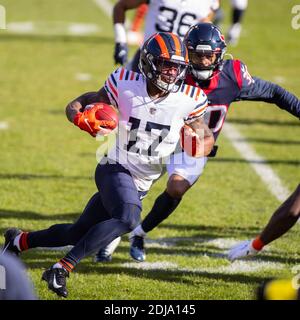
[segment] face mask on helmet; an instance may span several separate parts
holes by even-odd
[[[185,61],[178,60],[174,59],[157,58],[148,53],[145,55],[141,55],[139,67],[143,74],[147,78],[157,87],[163,91],[168,92],[177,92],[182,82],[185,78],[188,65]]]
[[[189,50],[189,57],[191,68],[192,73],[197,79],[202,80],[206,80],[210,78],[215,70],[219,67],[223,59],[224,53],[217,51],[217,52],[203,46],[206,48],[201,48],[202,46],[198,46],[196,50]]]
[[[188,65],[184,62],[171,60],[167,60],[162,58],[154,58],[152,61],[153,72],[154,76],[151,82],[160,89],[164,91],[171,92],[176,92],[179,88],[183,79],[185,78]]]

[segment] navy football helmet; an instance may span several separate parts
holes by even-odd
[[[210,79],[214,71],[221,70],[224,56],[226,51],[226,44],[225,39],[220,30],[214,25],[210,23],[198,23],[190,28],[186,35],[185,34],[184,42],[188,49],[188,51],[192,74],[199,80],[206,80]],[[210,61],[209,65],[203,63],[204,59]]]
[[[163,91],[168,92],[176,92],[185,78],[187,69],[189,65],[187,48],[178,36],[172,33],[160,32],[151,36],[144,44],[141,50],[139,64],[139,68],[143,75],[157,87]],[[166,71],[172,69],[172,75],[164,72]]]

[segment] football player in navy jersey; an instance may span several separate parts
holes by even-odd
[[[201,87],[206,94],[209,102],[205,118],[216,140],[223,126],[230,104],[238,100],[261,101],[274,104],[299,118],[300,114],[300,101],[296,96],[279,86],[275,84],[250,75],[245,64],[239,60],[223,60],[226,50],[226,44],[223,36],[217,27],[209,23],[198,23],[190,28],[185,37],[184,41],[188,49],[191,69],[186,79],[186,83]],[[169,178],[166,189],[156,200],[151,210],[140,225],[131,233],[131,242],[130,255],[137,261],[145,261],[144,239],[147,233],[153,229],[166,218],[176,209],[184,195],[198,179],[202,173],[208,157],[193,159],[184,152],[175,154],[167,166]],[[97,261],[105,261],[108,255],[111,255],[115,247],[105,248],[106,257],[102,248],[99,252]]]

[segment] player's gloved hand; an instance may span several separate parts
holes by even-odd
[[[231,248],[228,253],[228,259],[231,261],[235,261],[233,260],[240,259],[250,257],[257,254],[260,251],[255,249],[252,247],[253,240],[246,240],[248,241],[244,241],[240,242],[236,245]]]
[[[115,44],[114,59],[116,64],[120,64],[123,65],[127,62],[128,58],[128,48],[126,43],[117,43]]]
[[[74,119],[73,123],[81,129],[87,132],[92,136],[94,137],[98,134],[105,135],[111,132],[111,129],[105,129],[106,125],[108,127],[107,120],[98,120],[95,115],[96,113],[101,107],[97,106],[90,108],[85,107],[87,108],[82,112],[78,112],[74,118]]]

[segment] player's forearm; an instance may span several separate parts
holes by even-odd
[[[282,109],[287,111],[296,117],[300,118],[300,100],[294,95],[280,86],[275,84],[271,82],[266,81],[253,76],[254,82],[250,87],[242,89],[240,96],[240,100],[259,101],[263,101],[269,103],[273,103]]]
[[[199,156],[206,156],[210,154],[213,148],[215,141],[214,137],[212,132],[205,123],[203,119],[204,118],[200,118],[195,121],[188,124],[197,134],[200,140],[201,144],[199,148],[200,152]]]
[[[115,5],[113,9],[113,23],[120,23],[124,24],[125,22],[125,15],[127,10],[134,9],[138,7],[140,5],[148,2],[145,0],[119,0]]]
[[[113,9],[113,22],[114,24],[119,23],[124,24],[125,22],[125,17],[126,7],[124,3],[124,1],[121,1],[117,2]]]
[[[85,106],[96,102],[100,102],[100,97],[98,92],[89,92],[80,96],[68,104],[66,108],[66,115],[69,121],[73,123],[74,119],[74,118],[78,112],[82,112]]]

